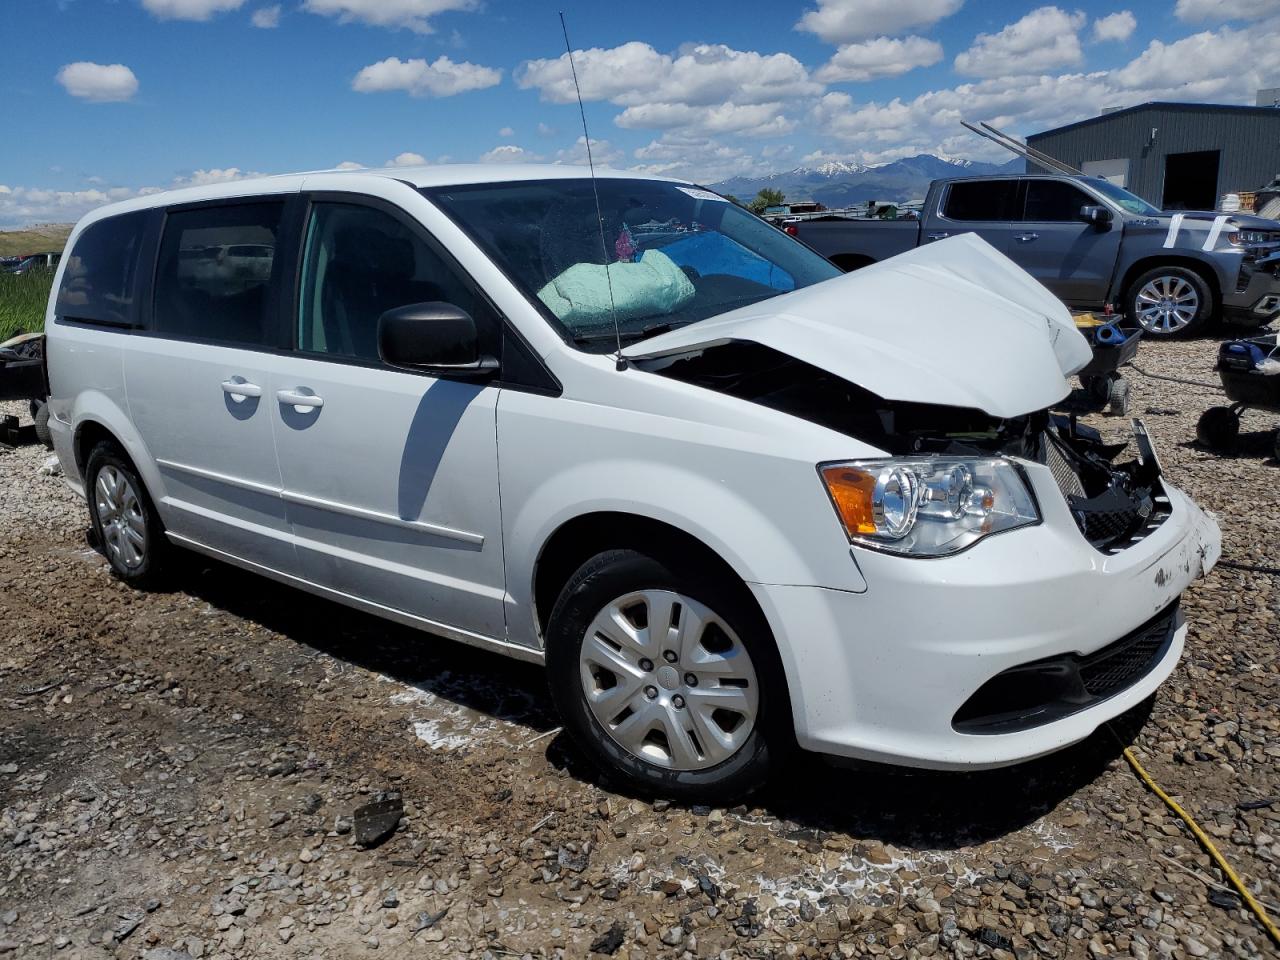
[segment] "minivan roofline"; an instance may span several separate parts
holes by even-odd
[[[212,200],[294,193],[304,188],[358,192],[361,181],[399,181],[416,189],[488,183],[587,178],[593,174],[587,166],[563,164],[464,164],[460,163],[356,170],[333,169],[254,177],[154,192],[98,207],[81,218],[80,224],[86,225],[101,218],[139,210]],[[688,181],[631,171],[600,168],[593,173],[599,179],[631,179],[683,183]]]

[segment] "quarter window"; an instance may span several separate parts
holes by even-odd
[[[366,360],[379,360],[377,324],[383,312],[411,304],[438,301],[449,302],[472,314],[484,335],[486,307],[470,286],[412,228],[385,212],[358,204],[321,202],[314,204],[307,230],[299,301],[298,348],[303,351]]]
[[[125,326],[135,324],[134,289],[140,249],[146,225],[147,212],[141,211],[104,219],[87,227],[78,238],[64,270],[56,303],[57,316],[67,319]]]
[[[1027,184],[1027,189],[1023,219],[1027,221],[1044,222],[1079,222],[1080,207],[1096,202],[1071,184],[1062,181],[1048,180],[1029,180]]]
[[[168,214],[160,249],[155,295],[154,327],[157,332],[179,337],[211,340],[235,345],[262,346],[276,341],[276,305],[271,282],[284,206],[282,201],[198,208]]]
[[[943,216],[953,220],[964,221],[1012,221],[1015,217],[1015,202],[1018,186],[1018,180],[1003,180],[954,181],[948,188]]]

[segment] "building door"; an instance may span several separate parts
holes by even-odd
[[[1212,150],[1172,154],[1166,156],[1164,187],[1162,205],[1164,210],[1214,210],[1218,203],[1217,185],[1221,151]]]

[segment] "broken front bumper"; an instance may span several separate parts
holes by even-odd
[[[869,587],[862,595],[805,586],[752,585],[774,630],[788,676],[797,737],[802,748],[829,754],[929,768],[960,769],[1008,765],[1056,750],[1089,736],[1099,725],[1148,697],[1176,666],[1187,631],[1186,624],[1171,621],[1143,664],[1102,697],[1053,717],[1051,709],[1035,723],[979,733],[957,728],[957,717],[966,703],[1003,672],[1045,660],[1071,658],[1085,664],[1172,609],[1185,588],[1215,564],[1221,551],[1218,525],[1177,489],[1168,486],[1169,517],[1149,535],[1120,552],[1106,555],[1085,542],[1047,466],[1024,464],[1044,514],[1042,524],[992,537],[963,554],[926,561],[858,550],[855,556]]]
[[[1235,290],[1223,292],[1222,305],[1224,319],[1235,323],[1251,325],[1263,325],[1280,316],[1280,251],[1272,251],[1254,258],[1246,258],[1242,261]]]

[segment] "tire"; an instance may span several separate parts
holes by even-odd
[[[1112,416],[1125,416],[1129,414],[1131,407],[1131,386],[1125,378],[1119,377],[1110,382],[1108,396],[1109,411]]]
[[[1094,403],[1101,405],[1106,403],[1109,399],[1110,385],[1107,377],[1090,375],[1079,379],[1081,384],[1090,400]]]
[[[1280,462],[1280,429],[1277,429],[1273,435],[1273,444],[1272,451],[1274,459],[1278,462]]]
[[[1213,314],[1215,305],[1212,291],[1206,281],[1196,271],[1176,266],[1163,266],[1147,271],[1133,280],[1125,296],[1126,315],[1143,329],[1145,336],[1160,339],[1189,336],[1201,329]]]
[[[580,567],[566,583],[552,611],[547,632],[546,659],[551,693],[571,737],[605,775],[633,792],[684,801],[729,802],[763,785],[780,759],[794,753],[789,703],[781,665],[771,634],[744,586],[708,575],[700,565],[669,563],[635,551],[619,549],[598,554]],[[677,639],[648,638],[650,615],[676,625]],[[668,641],[674,648],[675,664],[662,656]]]
[[[1240,423],[1238,414],[1230,407],[1217,406],[1209,409],[1199,418],[1196,429],[1197,439],[1202,446],[1215,451],[1226,450],[1234,444],[1238,436]]]
[[[165,535],[163,523],[135,468],[119,445],[111,441],[101,441],[90,451],[85,472],[85,487],[94,538],[117,578],[140,589],[151,589],[163,585],[172,549]]]
[[[33,401],[33,411],[34,431],[38,440],[49,450],[54,449],[50,430],[48,425],[50,414],[47,402],[39,401]]]

